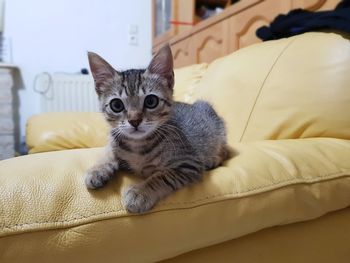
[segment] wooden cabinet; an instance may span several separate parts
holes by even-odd
[[[169,42],[173,52],[174,60],[174,64],[176,68],[198,63],[208,62],[209,63],[216,59],[239,49],[261,41],[256,36],[256,30],[261,26],[270,24],[278,14],[287,14],[291,10],[297,8],[302,8],[314,11],[319,10],[332,10],[341,0],[240,0],[240,1],[225,8],[222,12],[185,29],[180,30],[180,27],[171,31],[173,35],[167,37],[153,42],[153,52],[156,52],[164,43]],[[175,16],[184,20],[194,19],[195,0],[172,0],[176,6],[176,11],[185,13],[181,15],[175,12]],[[184,7],[186,2],[190,6],[190,10],[184,11],[180,7]]]
[[[229,49],[228,45],[229,41],[227,40],[229,31],[228,24],[228,20],[223,23],[219,23],[205,29],[192,36],[171,44],[171,48],[173,53],[174,60],[174,64],[175,68],[177,68],[197,63],[209,63],[218,58],[227,54]]]
[[[219,57],[226,55],[228,52],[228,40],[227,42],[228,34],[228,21],[223,21],[207,28],[197,34],[196,34],[191,37],[192,43],[192,48],[191,50],[193,57],[192,63],[201,63],[205,62],[209,63]]]
[[[319,0],[294,0],[292,1],[293,5],[293,8],[300,8],[307,9],[312,11],[323,10],[331,10],[335,8],[335,6],[341,1],[337,1]]]
[[[197,63],[209,63],[218,58],[227,54],[228,52],[228,43],[227,39],[229,31],[228,24],[228,20],[223,23],[219,23],[205,29],[190,37],[184,39],[175,43],[171,44],[171,48],[173,53],[174,61],[174,66],[177,68]]]
[[[212,7],[216,7],[223,10],[229,7],[233,3],[239,0],[152,0],[153,24],[152,22],[153,34],[153,45],[155,46],[171,40],[175,35],[185,33],[190,33],[190,32],[194,25],[200,23],[203,19],[197,11],[205,5]],[[220,11],[214,11],[210,9],[212,13]],[[209,12],[209,9],[204,9],[208,12]]]
[[[191,40],[192,39],[188,38],[184,40],[179,42],[172,45],[171,46],[173,56],[174,60],[174,64],[175,68],[177,68],[187,66],[194,63],[191,55],[192,53],[190,49],[191,48],[190,46]]]
[[[256,30],[262,26],[270,24],[276,16],[278,14],[283,13],[287,13],[291,9],[290,6],[291,3],[287,1],[282,1],[268,0],[260,3],[252,7],[247,10],[229,18],[230,31],[229,32],[229,51],[231,52],[241,48],[261,41],[256,35]]]

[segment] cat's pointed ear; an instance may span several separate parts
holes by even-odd
[[[167,79],[170,86],[173,87],[174,78],[173,67],[173,59],[171,50],[169,45],[167,44],[164,46],[155,54],[148,67],[147,70],[149,73],[158,75]]]
[[[117,73],[115,69],[99,55],[93,52],[88,52],[88,58],[91,72],[95,82],[96,93],[100,94],[107,90],[111,84],[112,83],[114,78]]]

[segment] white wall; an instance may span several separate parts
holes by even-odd
[[[145,67],[151,58],[151,0],[145,0],[128,1],[122,0],[16,0],[6,0],[5,27],[5,36],[11,38],[13,57],[13,63],[19,65],[26,89],[19,91],[20,99],[20,119],[21,134],[24,135],[27,118],[40,112],[39,95],[33,91],[33,82],[36,74],[45,71],[52,72],[78,72],[83,67],[88,68],[86,52],[91,51],[97,52],[118,69],[125,69],[131,67]],[[127,36],[130,24],[137,25],[139,30],[139,46],[129,46]]]

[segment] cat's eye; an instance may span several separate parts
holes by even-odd
[[[110,108],[111,108],[113,112],[118,113],[119,113],[124,110],[124,106],[123,102],[119,99],[116,98],[116,99],[111,100],[110,104]]]
[[[151,109],[153,109],[158,106],[159,100],[159,98],[157,96],[153,95],[150,95],[146,96],[146,97],[144,101],[144,107]]]

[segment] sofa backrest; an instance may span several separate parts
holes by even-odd
[[[227,125],[229,142],[275,139],[289,139],[313,137],[331,137],[345,139],[350,139],[350,41],[339,35],[328,33],[308,33],[294,37],[255,45],[240,50],[211,63],[199,84],[195,88],[195,94],[190,100],[203,99],[210,101],[224,118]]]
[[[209,65],[205,64],[194,65],[181,69],[175,70],[175,89],[174,96],[176,100],[192,102],[198,99],[205,99],[212,103],[217,111],[225,120],[228,131],[228,137],[229,143],[244,141],[275,139],[290,139],[314,137],[331,137],[345,139],[350,139],[350,41],[337,34],[327,33],[307,33],[295,37],[253,45],[235,52],[228,56],[218,59]],[[67,149],[105,146],[107,140],[108,127],[100,113],[49,113],[35,116],[28,121],[27,130],[27,143],[30,153]]]

